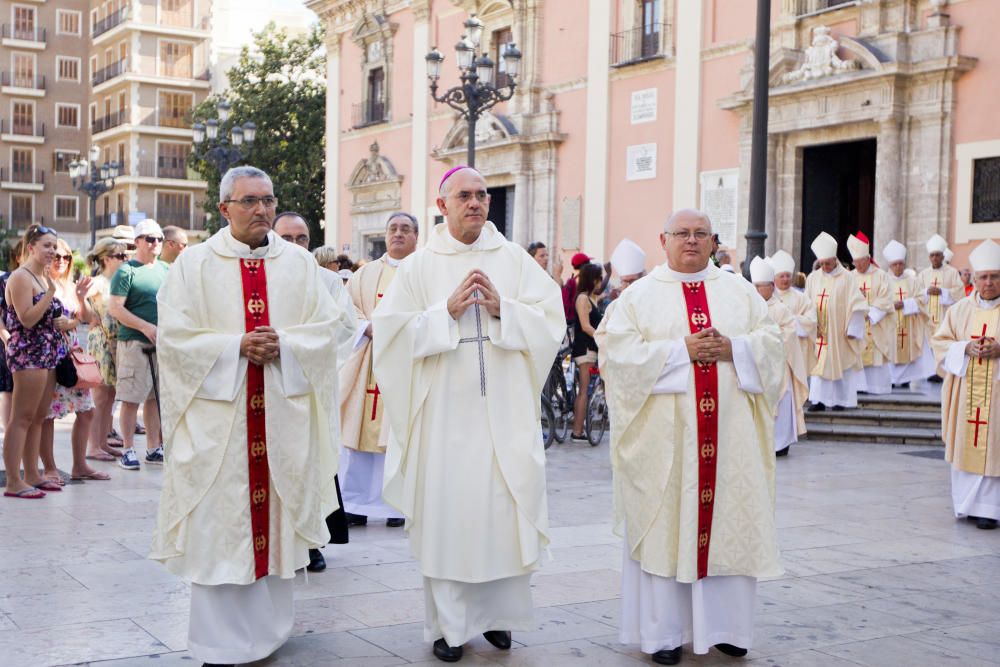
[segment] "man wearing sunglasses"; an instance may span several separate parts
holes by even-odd
[[[164,235],[163,249],[160,258],[165,262],[169,264],[173,264],[177,258],[188,246],[188,238],[184,230],[179,227],[171,225],[163,228],[163,237]]]
[[[121,323],[117,347],[117,373],[116,396],[121,401],[120,426],[125,448],[118,464],[125,470],[138,470],[141,466],[133,445],[139,403],[143,405],[147,448],[145,459],[148,464],[163,464],[163,451],[160,440],[159,415],[154,393],[155,355],[148,355],[143,349],[155,346],[158,316],[156,298],[170,266],[160,259],[164,237],[160,226],[155,220],[146,219],[134,226],[136,251],[132,259],[121,266],[112,278],[108,312]]]

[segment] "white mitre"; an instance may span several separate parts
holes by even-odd
[[[944,263],[950,264],[954,256],[953,251],[949,248],[944,249]]]
[[[937,234],[934,234],[926,243],[926,249],[929,254],[932,253],[939,252],[943,253],[947,248],[947,242],[944,238]]]
[[[1000,271],[1000,245],[989,238],[977,246],[969,255],[969,261],[972,268],[973,272],[992,271]]]
[[[770,283],[774,282],[775,271],[769,262],[759,257],[755,257],[750,264],[750,273],[752,284]]]
[[[852,259],[856,260],[870,257],[870,251],[868,242],[863,241],[853,234],[851,234],[847,241],[847,246]]]
[[[776,274],[783,273],[794,273],[795,267],[795,260],[790,254],[783,250],[777,250],[768,260]]]
[[[821,232],[811,244],[810,247],[817,260],[823,260],[836,257],[838,244],[835,238],[826,232]]]
[[[627,238],[625,238],[617,245],[610,258],[610,262],[614,270],[621,276],[629,276],[641,273],[645,271],[645,267],[646,255],[639,245]]]
[[[895,240],[891,240],[885,247],[882,252],[883,256],[889,264],[900,261],[905,261],[907,253],[907,247]]]

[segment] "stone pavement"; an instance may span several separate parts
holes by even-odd
[[[811,442],[794,446],[790,457],[778,461],[778,526],[787,575],[760,585],[755,645],[744,662],[717,653],[696,657],[687,652],[683,664],[829,667],[836,665],[1000,665],[1000,531],[981,531],[950,516],[948,468],[936,448]],[[112,464],[98,464],[113,474],[113,481],[73,484],[41,501],[0,501],[0,664],[9,667],[84,664],[106,667],[197,667],[185,650],[188,591],[159,565],[146,559],[163,470],[155,466],[129,473]],[[515,648],[508,653],[495,650],[481,638],[467,646],[463,665],[543,666],[652,664],[645,655],[617,643],[620,541],[613,533],[608,444],[599,446],[556,445],[547,453],[553,558],[533,579],[537,629],[514,635]],[[401,530],[375,525],[352,531],[350,545],[325,547],[328,571],[297,580],[297,622],[292,640],[261,666],[313,667],[378,667],[409,664],[438,665],[422,637],[423,598],[420,577]],[[67,422],[58,424],[57,457],[65,469],[69,460]]]

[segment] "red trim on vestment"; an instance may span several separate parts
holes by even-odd
[[[697,416],[697,435],[699,463],[698,474],[698,527],[697,550],[697,579],[707,577],[708,562],[716,486],[716,477],[718,446],[718,370],[715,362],[695,362],[695,393]],[[689,327],[692,334],[712,326],[704,282],[682,283],[687,309]]]
[[[269,503],[270,497],[266,434],[264,379],[263,367],[249,362],[247,374],[247,440],[252,540],[256,580],[268,575],[269,567]],[[243,259],[240,263],[244,301],[245,331],[250,332],[261,326],[269,326],[268,301],[264,261],[257,259]]]

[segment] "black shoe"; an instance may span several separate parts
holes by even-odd
[[[345,513],[346,518],[348,526],[367,526],[367,516],[363,515],[359,515],[350,513]]]
[[[837,406],[833,406],[831,410],[839,412],[841,411],[845,411],[846,407],[838,405]]]
[[[497,648],[503,650],[510,650],[512,642],[510,631],[488,631],[483,634],[487,641]]]
[[[310,572],[320,572],[326,569],[326,565],[324,557],[319,549],[309,549],[309,555],[310,561],[306,568]]]
[[[807,412],[820,412],[825,411],[826,407],[823,403],[814,403],[807,408]]]
[[[230,663],[229,664],[215,663],[203,663],[202,667],[235,667],[235,665]]]
[[[680,646],[669,650],[664,649],[653,653],[651,657],[654,663],[665,665],[677,665],[680,661],[682,653],[682,647]]]
[[[778,457],[783,457],[788,455],[790,447],[790,445],[780,450],[777,450],[775,454],[777,458]]]
[[[396,528],[404,526],[405,519],[401,518],[391,518],[386,520],[386,526],[392,528]]]
[[[457,662],[463,657],[463,647],[452,647],[448,645],[444,638],[442,638],[435,641],[433,645],[433,652],[436,657],[442,661],[447,662]]]
[[[725,643],[715,644],[715,648],[726,655],[733,657],[742,657],[746,655],[748,651],[744,648],[737,647],[733,645]]]
[[[571,433],[570,438],[571,442],[590,442],[586,434],[579,434]]]
[[[927,380],[928,382],[933,383],[943,383],[943,378],[935,374],[936,375],[930,376]]]
[[[998,526],[998,521],[995,519],[980,517],[976,519],[976,526],[978,529],[989,530],[996,529]]]

